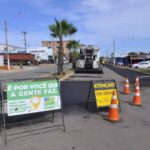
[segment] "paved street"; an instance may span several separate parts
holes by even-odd
[[[52,64],[42,64],[38,66],[24,66],[22,69],[20,68],[14,70],[8,71],[0,71],[0,77],[1,81],[3,79],[15,79],[34,78],[45,77],[49,75],[50,74],[54,73],[56,70],[56,65]],[[69,66],[64,66],[64,68],[66,68]]]
[[[18,149],[23,150],[49,150],[47,149],[56,150],[70,150],[74,149],[79,150],[117,150],[130,150],[128,149],[137,150],[148,150],[150,146],[150,129],[149,131],[150,123],[150,101],[149,88],[143,86],[141,89],[141,93],[143,105],[143,107],[134,107],[128,104],[133,100],[133,92],[129,95],[125,95],[121,94],[123,88],[123,84],[124,78],[107,68],[104,68],[104,74],[95,75],[81,74],[76,74],[69,78],[68,81],[79,79],[86,79],[90,80],[97,79],[114,79],[116,80],[122,109],[121,116],[124,122],[113,124],[104,120],[103,121],[103,116],[107,114],[107,112],[100,112],[98,115],[96,112],[96,108],[91,105],[87,112],[85,109],[85,104],[75,103],[77,104],[68,104],[64,106],[65,119],[66,131],[64,134],[60,128],[55,128],[50,130],[42,131],[34,133],[32,132],[25,136],[20,135],[20,136],[16,138],[12,137],[8,142],[8,146],[6,148],[1,140],[0,146],[2,150],[14,150]],[[38,119],[33,120],[32,123],[33,123],[32,128],[47,125],[45,117],[41,117],[42,121],[38,121]],[[30,128],[26,123],[22,126],[15,126],[14,128],[8,129],[8,132],[13,131],[25,130]],[[60,113],[57,113],[54,123],[56,124],[61,121]],[[46,117],[50,117],[48,114]],[[132,92],[133,90],[133,84],[132,87]],[[86,96],[85,99],[86,102]]]
[[[150,75],[147,75],[143,73],[132,71],[128,69],[121,67],[115,67],[111,65],[106,65],[106,67],[110,69],[120,75],[126,78],[127,77],[128,77],[131,83],[134,84],[136,76],[137,77],[138,76],[140,80],[140,85],[143,86],[150,86]]]

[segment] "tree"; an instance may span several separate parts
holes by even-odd
[[[137,57],[138,55],[139,54],[135,52],[132,52],[128,53],[128,56],[133,57]]]
[[[70,51],[69,54],[69,58],[71,61],[72,63],[73,57],[73,52],[74,54],[76,59],[79,59],[79,53],[76,49],[75,52]]]
[[[72,49],[73,50],[72,55],[72,65],[74,69],[75,67],[76,60],[78,56],[77,50],[80,46],[80,41],[78,40],[79,41],[73,40],[69,41],[69,43],[67,44],[67,48],[69,48],[71,52]]]
[[[99,61],[102,65],[104,61],[104,57],[103,56],[99,58]]]
[[[52,37],[60,39],[59,40],[58,56],[57,71],[58,75],[59,74],[63,73],[63,54],[64,56],[63,49],[63,43],[62,45],[63,38],[73,34],[76,32],[77,32],[77,30],[72,23],[67,23],[69,22],[64,19],[60,21],[59,22],[56,18],[55,20],[55,23],[49,26],[49,28],[52,33],[51,34]]]

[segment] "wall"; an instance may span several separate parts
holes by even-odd
[[[4,56],[0,55],[0,66],[4,66]]]

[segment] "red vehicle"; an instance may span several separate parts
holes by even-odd
[[[35,55],[28,53],[9,53],[9,58],[11,66],[12,65],[26,65],[35,64],[39,64],[40,62],[35,56]],[[4,57],[4,64],[7,64],[7,53],[3,54],[0,54],[1,55],[5,56]]]

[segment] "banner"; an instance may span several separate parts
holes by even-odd
[[[59,89],[59,84],[57,80],[49,80],[47,81],[43,81],[25,82],[16,82],[8,83],[7,86],[7,104],[8,116],[12,116],[31,113],[47,111],[52,110],[61,109],[61,105]]]
[[[102,80],[100,81],[93,81],[94,93],[95,93],[96,103],[98,108],[101,107],[105,107],[110,106],[112,97],[112,92],[115,91],[117,96],[117,100],[118,100],[118,96],[116,86],[116,84],[114,80]]]

